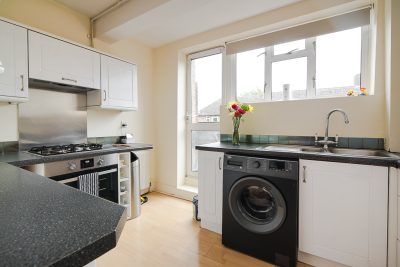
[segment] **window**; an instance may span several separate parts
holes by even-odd
[[[368,26],[355,28],[275,45],[268,47],[242,52],[236,54],[236,96],[239,101],[249,102],[273,101],[325,97],[346,96],[348,90],[353,89],[356,93],[360,93],[360,87],[366,87],[364,79],[366,74],[362,73],[365,68],[360,67],[366,62],[366,52],[368,41]]]
[[[196,177],[198,169],[198,153],[194,146],[209,143],[218,142],[220,135],[219,131],[220,113],[220,108],[222,97],[222,48],[216,48],[189,55],[188,58],[188,94],[187,105],[188,109],[187,124],[187,177]]]
[[[264,87],[265,71],[265,49],[256,49],[243,53],[238,53],[236,59],[237,65],[236,63],[237,69],[236,68],[237,77],[236,83],[237,89],[237,98],[244,102],[253,101],[258,101],[264,99],[265,95]]]
[[[361,83],[361,72],[362,30],[361,28],[357,28],[335,33],[323,35],[316,38],[316,76],[315,83],[317,96],[326,96],[345,95],[349,89],[355,89],[359,91]]]

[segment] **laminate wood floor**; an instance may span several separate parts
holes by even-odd
[[[118,243],[116,247],[96,260],[97,267],[121,266],[162,267],[230,266],[235,267],[268,267],[275,266],[224,247],[221,243],[221,236],[205,229],[201,229],[199,223],[192,219],[192,203],[188,201],[183,200],[157,193],[152,193],[148,195],[149,199],[148,203],[142,205],[142,212],[141,216],[126,223]],[[299,262],[298,266],[305,267],[310,266]]]

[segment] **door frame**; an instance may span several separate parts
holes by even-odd
[[[186,138],[185,142],[186,148],[186,162],[185,179],[184,183],[190,186],[197,186],[197,172],[192,172],[192,150],[191,152],[192,147],[191,132],[194,131],[220,131],[220,123],[201,123],[193,124],[192,121],[193,114],[192,113],[192,85],[191,87],[192,77],[191,64],[192,60],[214,55],[218,54],[222,54],[222,60],[221,64],[222,70],[222,85],[221,100],[224,104],[224,68],[225,48],[220,46],[186,55],[187,56],[186,65],[187,72],[186,81],[186,87],[187,91],[186,98]]]

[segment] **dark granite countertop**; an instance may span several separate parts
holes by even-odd
[[[90,195],[35,174],[5,163],[0,163],[0,225],[1,229],[0,242],[0,266],[82,266],[94,260],[101,255],[115,247],[126,220],[126,212],[124,207],[106,200]],[[23,160],[26,156],[16,155],[13,160]]]
[[[110,145],[104,145],[103,149],[84,152],[75,153],[58,155],[48,156],[41,156],[30,153],[26,151],[12,152],[0,154],[0,162],[5,162],[11,164],[15,166],[24,166],[38,164],[46,162],[62,161],[65,160],[84,157],[91,157],[101,155],[116,153],[121,153],[126,152],[143,150],[152,149],[153,147],[152,145],[148,144],[134,143],[136,144],[130,144],[126,146],[121,146],[117,147]]]
[[[299,151],[294,145],[292,149],[284,149],[292,147],[290,145],[282,146],[281,150],[278,148],[271,150],[264,150],[259,148],[263,147],[272,146],[272,144],[249,144],[245,143],[238,145],[234,145],[228,142],[219,142],[208,144],[196,146],[196,149],[201,150],[222,152],[253,156],[264,156],[282,158],[300,159],[313,160],[326,161],[347,163],[382,166],[400,167],[400,156],[396,153],[392,153],[392,157],[363,156],[357,155],[349,155],[329,153],[307,152]]]

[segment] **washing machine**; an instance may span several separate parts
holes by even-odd
[[[298,178],[299,174],[298,161],[226,154],[224,158],[223,187],[222,243],[227,247],[279,266],[289,267],[296,266],[298,247]]]

